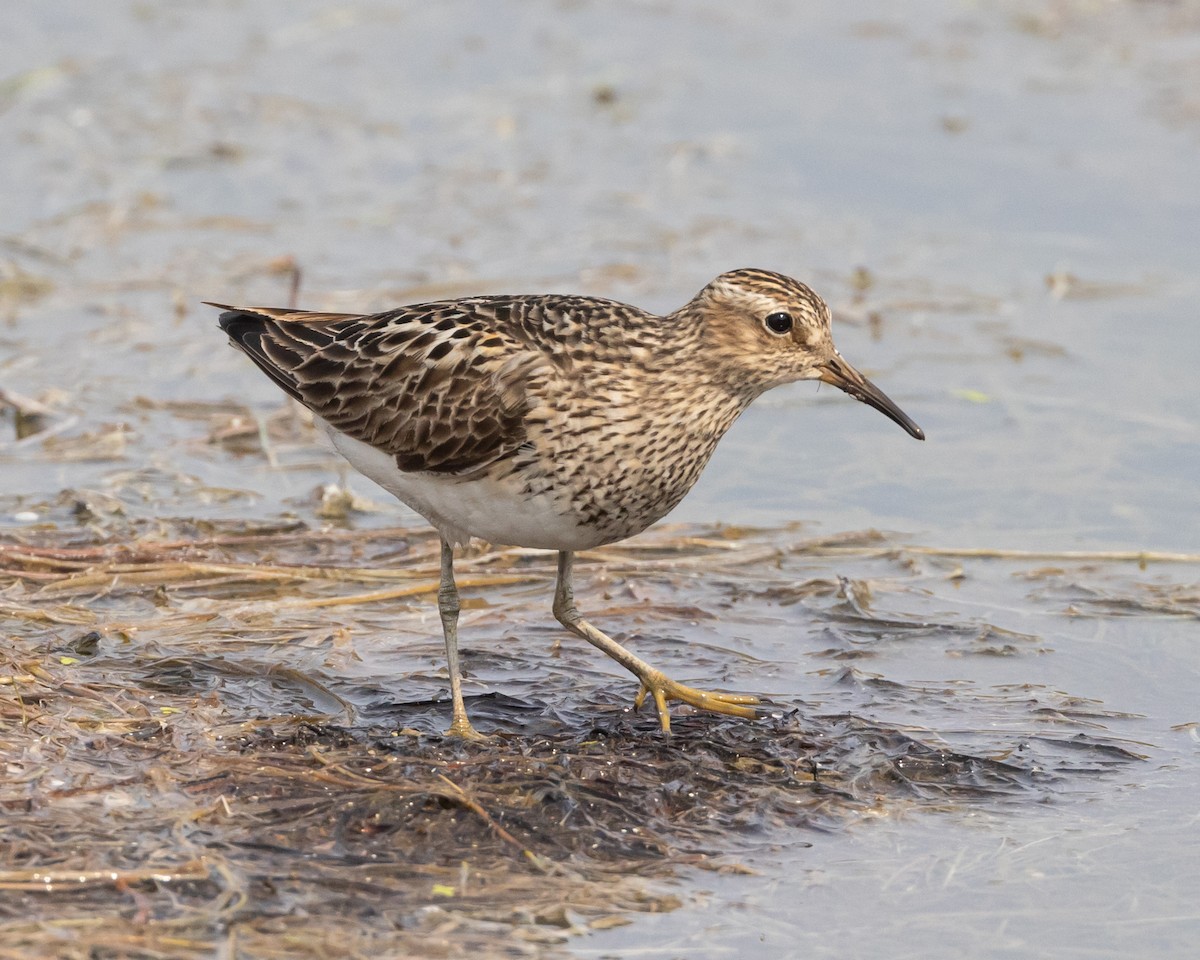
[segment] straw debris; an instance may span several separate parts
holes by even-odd
[[[0,672],[0,958],[51,953],[58,957],[357,956],[552,956],[566,937],[679,905],[670,879],[688,869],[752,873],[742,854],[781,830],[833,832],[884,812],[1020,802],[1044,796],[1074,770],[1104,771],[1137,760],[1137,751],[1103,734],[1104,711],[1047,691],[980,692],[978,702],[1028,719],[1020,744],[1000,748],[990,730],[951,742],[881,723],[855,707],[889,696],[941,699],[970,693],[900,686],[843,663],[828,678],[847,708],[817,711],[780,699],[758,723],[680,712],[666,740],[652,717],[629,712],[625,688],[582,650],[540,639],[537,626],[499,655],[473,650],[472,716],[492,741],[464,744],[440,736],[449,718],[431,595],[437,584],[437,544],[428,532],[155,521],[130,538],[83,525],[0,538],[0,610],[7,632]],[[810,616],[829,644],[829,664],[892,638],[937,637],[973,653],[1007,647],[1022,656],[1042,642],[989,624],[897,611],[917,558],[873,532],[824,539],[801,539],[793,532],[707,529],[665,532],[585,556],[580,577],[608,619],[660,632],[678,624],[724,624],[737,604]],[[460,579],[473,629],[484,637],[545,622],[554,558],[542,552],[479,547],[462,559]],[[872,557],[852,578],[800,577],[794,566],[857,550]],[[689,638],[682,663],[760,665],[700,633]],[[1189,596],[1168,603],[1172,614],[1189,610]]]

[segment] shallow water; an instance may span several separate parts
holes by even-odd
[[[980,757],[1017,749],[1048,722],[1128,744],[1147,759],[1078,771],[1000,802],[895,803],[828,833],[774,825],[728,849],[758,875],[684,874],[676,885],[683,907],[568,943],[577,956],[982,956],[1187,956],[1200,925],[1194,795],[1198,781],[1195,564],[1118,563],[1103,552],[1199,550],[1200,392],[1194,388],[1200,200],[1200,11],[1188,4],[888,4],[599,4],[139,4],[17,3],[7,17],[0,112],[10,142],[0,194],[0,389],[44,403],[43,431],[18,441],[11,409],[0,413],[0,532],[37,537],[40,524],[83,525],[118,536],[155,516],[320,520],[313,490],[339,473],[290,414],[270,421],[272,463],[262,454],[252,414],[274,415],[278,394],[221,340],[201,299],[284,302],[289,258],[303,269],[303,303],[346,310],[473,292],[587,291],[669,311],[720,271],[745,264],[779,269],[810,281],[834,305],[838,344],[927,430],[924,445],[845,396],[803,384],[774,391],[743,416],[674,520],[781,528],[801,520],[800,537],[875,527],[893,531],[888,545],[1094,551],[1091,559],[908,557],[909,565],[854,555],[803,560],[771,588],[700,576],[676,605],[720,612],[698,622],[614,617],[666,666],[697,683],[768,691],[814,718],[847,712]],[[439,696],[436,641],[413,648],[434,620],[413,621],[389,648],[390,614],[352,623],[372,641],[325,680],[347,684],[424,669],[428,697]],[[546,684],[538,666],[494,654],[507,635],[479,615],[475,676],[516,698]],[[830,590],[788,599],[770,590],[836,575],[875,581],[873,610],[900,622],[856,631]],[[226,677],[230,710],[310,708],[242,687]],[[599,685],[609,666],[565,644],[564,710],[574,670]],[[382,510],[353,518],[361,528],[409,519],[363,481],[348,481]],[[543,581],[516,595],[548,644],[548,588]],[[633,599],[660,597],[651,572],[628,580]]]

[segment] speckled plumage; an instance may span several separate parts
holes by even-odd
[[[777,273],[745,269],[722,274],[680,310],[661,317],[615,301],[575,296],[487,296],[420,304],[368,316],[314,313],[280,308],[226,308],[219,321],[234,343],[283,389],[314,412],[338,448],[355,466],[427,518],[441,532],[445,550],[472,537],[567,552],[616,541],[640,532],[674,508],[698,478],[721,437],[746,406],[767,389],[793,380],[822,378],[883,411],[920,439],[920,429],[838,355],[831,340],[829,308],[808,286]],[[662,698],[642,670],[623,660],[656,698],[665,728],[668,720]],[[455,733],[471,730],[456,696]],[[446,560],[442,586],[453,580]],[[567,626],[603,647],[574,623]]]

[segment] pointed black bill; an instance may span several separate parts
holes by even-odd
[[[856,399],[877,409],[902,427],[913,437],[922,441],[926,438],[920,427],[913,421],[884,393],[838,354],[835,353],[831,359],[823,365],[819,379],[837,387]]]

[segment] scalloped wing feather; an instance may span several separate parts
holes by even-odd
[[[276,308],[226,308],[219,321],[233,342],[281,387],[333,427],[392,456],[401,471],[468,476],[515,452],[526,440],[526,416],[531,407],[530,386],[534,381],[555,375],[557,367],[548,355],[498,328],[484,300],[427,304],[370,316],[316,313]]]

